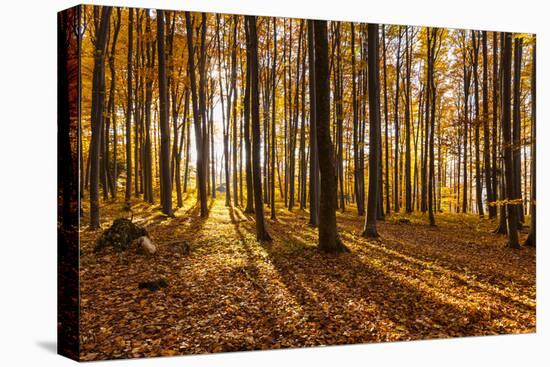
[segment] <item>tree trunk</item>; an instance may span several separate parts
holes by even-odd
[[[337,192],[333,151],[330,132],[330,92],[328,52],[327,21],[314,20],[313,25],[314,31],[315,87],[316,103],[315,101],[317,123],[316,136],[318,148],[320,175],[320,198],[319,221],[319,250],[327,252],[341,252],[346,250],[339,237],[336,222],[336,198]]]
[[[427,104],[426,108],[430,108],[429,139],[429,162],[428,195],[428,206],[429,222],[431,226],[435,226],[434,203],[434,197],[435,193],[434,187],[435,169],[434,144],[435,122],[436,90],[434,78],[434,66],[436,59],[436,49],[438,28],[428,29],[427,28],[428,40],[428,78],[427,85],[429,85],[427,99]]]
[[[133,18],[133,9],[129,7],[128,34],[128,43],[127,66],[127,104],[125,128],[126,146],[126,172],[125,195],[125,201],[128,206],[131,198],[132,184],[132,153],[131,142],[132,138],[131,134],[132,114],[133,103],[132,98],[132,81],[133,73],[132,69],[133,63]]]
[[[531,74],[531,150],[531,191],[530,198],[531,196],[530,205],[530,228],[528,236],[525,242],[525,246],[536,246],[536,37],[533,35],[532,65]]]
[[[499,58],[498,47],[498,33],[493,31],[493,66],[492,89],[492,163],[491,180],[493,195],[496,202],[498,195],[498,176],[497,153],[498,122],[499,100],[499,81],[500,81],[498,69],[498,62]],[[496,214],[497,207],[493,205],[494,211]]]
[[[357,94],[356,77],[355,44],[355,32],[354,23],[351,23],[351,54],[352,76],[352,100],[353,122],[353,147],[354,179],[354,188],[358,214],[360,216],[364,215],[364,193],[361,191],[364,189],[361,184],[361,171],[364,167],[360,166],[359,151],[362,146],[359,142],[360,134],[359,127],[359,123]]]
[[[399,173],[399,145],[400,141],[399,132],[399,97],[400,83],[401,53],[401,44],[402,36],[401,25],[397,28],[399,33],[398,40],[398,45],[396,59],[396,84],[395,88],[394,111],[394,131],[395,135],[394,158],[394,178],[393,182],[394,192],[394,211],[399,213],[400,207],[400,196]]]
[[[407,213],[412,213],[411,180],[411,143],[410,139],[411,133],[410,99],[411,89],[411,70],[412,48],[412,40],[409,40],[409,31],[407,26],[406,31],[406,63],[405,108],[405,182],[405,208]]]
[[[484,210],[482,198],[482,185],[481,170],[480,147],[480,125],[482,122],[480,118],[479,94],[478,62],[479,56],[479,39],[476,31],[472,31],[473,57],[474,94],[475,116],[475,161],[476,183],[476,199],[478,214],[482,219],[484,216]]]
[[[514,180],[514,194],[513,199],[518,201],[517,207],[518,213],[518,223],[520,227],[524,221],[524,215],[522,201],[521,178],[521,112],[520,108],[521,102],[521,75],[522,53],[522,38],[514,38],[514,62],[513,95],[513,118],[512,141],[513,148],[512,152],[514,172],[513,174]]]
[[[195,138],[196,152],[197,156],[196,160],[197,178],[201,217],[206,217],[208,214],[206,190],[205,170],[204,159],[202,121],[202,114],[199,110],[198,102],[196,76],[195,71],[194,48],[192,22],[190,12],[185,12],[188,50],[188,64],[191,90]],[[204,36],[206,26],[205,21],[205,17],[203,14],[203,23],[202,27]],[[201,72],[201,80],[203,76]]]
[[[110,84],[108,106],[107,116],[105,121],[104,142],[104,151],[103,151],[105,171],[105,176],[108,190],[111,194],[112,199],[116,199],[116,149],[117,148],[116,133],[117,115],[115,111],[116,72],[115,63],[115,54],[117,41],[121,23],[121,13],[120,8],[117,8],[117,17],[115,23],[113,38],[111,45],[111,50],[108,61],[110,72]],[[114,149],[113,162],[114,172],[111,171],[110,152],[109,145],[110,139],[110,125],[112,121],[114,131],[113,148]]]
[[[95,42],[94,63],[93,76],[91,120],[92,120],[92,133],[90,147],[91,165],[90,184],[90,228],[99,228],[100,222],[99,197],[99,160],[103,126],[104,120],[103,116],[104,110],[105,80],[105,56],[109,25],[112,7],[102,7],[101,20]]]
[[[482,46],[483,68],[482,95],[483,100],[482,105],[482,117],[484,140],[483,160],[484,164],[485,183],[487,195],[489,218],[492,219],[496,217],[496,208],[494,205],[490,205],[495,199],[491,177],[492,171],[490,148],[489,113],[488,71],[488,58],[487,35],[487,31],[482,31]]]
[[[383,70],[384,92],[384,111],[385,133],[385,184],[386,210],[386,214],[389,215],[391,211],[390,200],[389,170],[390,159],[389,154],[390,150],[389,145],[389,138],[388,127],[389,115],[388,102],[387,79],[387,69],[386,50],[386,46],[385,25],[382,25],[382,36],[383,58]]]
[[[237,49],[237,38],[238,16],[234,15],[233,18],[233,41],[231,49],[231,87],[233,99],[233,118],[232,122],[233,140],[232,139],[233,147],[232,151],[233,181],[233,201],[235,206],[239,206],[239,200],[238,191],[239,193],[238,180],[237,142],[238,136],[237,132],[238,130],[237,125],[238,119],[237,108],[238,94],[238,90],[236,86],[237,72],[237,57],[236,53]]]
[[[365,237],[379,237],[376,226],[378,199],[378,177],[379,171],[378,167],[379,161],[378,157],[379,151],[378,146],[379,142],[380,126],[379,86],[378,46],[379,38],[378,24],[374,24],[368,23],[368,89],[370,130],[369,128],[369,185],[367,211],[364,230],[362,235]]]
[[[250,56],[250,52],[247,52],[246,57],[246,79],[244,97],[244,105],[243,109],[244,113],[244,123],[245,157],[246,183],[247,202],[245,210],[245,213],[254,213],[254,198],[251,155],[250,125],[250,104],[251,84],[250,80],[251,76],[251,69],[248,65],[251,63]],[[248,39],[250,38],[249,31],[249,22],[245,20],[245,35]]]
[[[464,85],[464,119],[463,123],[464,127],[463,138],[463,147],[464,151],[463,162],[463,191],[462,212],[465,213],[467,212],[468,199],[468,153],[468,132],[470,127],[469,118],[469,96],[471,76],[471,69],[467,66],[466,55],[467,49],[465,37],[467,36],[464,35],[463,67]]]
[[[253,180],[256,226],[256,237],[258,241],[270,241],[271,237],[268,233],[265,225],[262,190],[261,176],[260,153],[261,139],[259,102],[258,63],[258,47],[256,23],[256,16],[246,16],[248,23],[248,44],[247,53],[249,53],[247,69],[250,69],[249,76],[250,88],[251,115],[253,142],[252,150]]]
[[[159,92],[160,108],[160,130],[161,138],[160,145],[161,165],[162,201],[162,209],[163,213],[169,216],[173,215],[172,210],[172,184],[170,174],[170,135],[168,109],[168,96],[166,72],[166,58],[165,49],[164,26],[164,10],[157,10],[157,31],[158,63]]]
[[[277,43],[277,22],[276,18],[273,18],[273,33],[274,41],[273,52],[272,75],[272,101],[271,140],[271,173],[271,181],[270,179],[271,186],[270,190],[271,200],[271,219],[274,220],[276,219],[276,212],[275,189],[275,166],[276,156],[275,158],[276,150],[276,87],[277,83],[276,79],[276,75]]]
[[[514,172],[514,168],[511,133],[511,110],[510,106],[511,98],[511,71],[512,49],[512,33],[504,33],[504,39],[503,48],[501,52],[502,58],[503,87],[502,88],[502,129],[504,157],[505,181],[507,200],[511,200],[515,197]],[[516,204],[506,204],[507,212],[508,246],[512,248],[519,248],[518,235],[517,229],[518,223],[518,212]]]

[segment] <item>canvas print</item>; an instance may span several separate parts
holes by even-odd
[[[58,154],[59,354],[83,361],[384,342],[536,332],[536,38],[534,34],[244,15],[83,5],[58,12]]]

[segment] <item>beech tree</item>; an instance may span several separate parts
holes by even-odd
[[[274,227],[293,211],[307,215],[310,226],[318,226],[329,251],[343,251],[333,209],[350,210],[365,217],[364,235],[375,235],[386,227],[375,222],[421,212],[432,226],[439,212],[486,214],[498,224],[497,233],[509,233],[508,207],[517,207],[517,227],[535,207],[534,178],[534,84],[531,52],[523,53],[523,48],[532,43],[533,35],[512,34],[510,101],[504,97],[504,34],[395,25],[379,27],[377,37],[367,24],[336,22],[321,23],[325,30],[315,33],[315,21],[257,18],[255,22],[245,16],[131,9],[119,9],[102,28],[103,9],[90,7],[83,17],[91,17],[90,35],[82,40],[94,58],[83,59],[85,72],[91,76],[82,101],[91,116],[84,120],[82,142],[80,146],[82,198],[90,194],[90,217],[98,215],[99,207],[116,203],[117,184],[125,185],[124,208],[131,211],[139,201],[151,206],[159,196],[161,210],[169,216],[173,205],[184,208],[195,188],[202,218],[208,218],[209,205],[216,205],[216,194],[224,190],[225,207],[257,215],[259,226],[266,225],[263,211],[270,210]],[[514,195],[510,197],[504,155],[507,145],[504,130],[510,133]],[[103,62],[94,59],[103,32]],[[510,127],[504,129],[505,106],[510,103]],[[317,46],[317,37],[326,38],[326,46]],[[259,177],[261,198],[255,198]],[[250,47],[256,43],[256,56]],[[327,204],[334,193],[334,203]]]
[[[159,86],[160,112],[161,155],[161,175],[162,203],[163,213],[167,215],[172,215],[172,190],[170,172],[170,143],[168,115],[168,96],[166,74],[166,63],[164,27],[165,27],[164,15],[164,11],[158,9],[157,14],[157,38],[158,52]]]
[[[530,209],[530,227],[528,236],[525,242],[525,246],[536,246],[536,37],[533,37],[531,68],[531,142],[530,146],[531,152],[531,186]]]
[[[380,91],[379,82],[379,59],[378,54],[379,32],[378,24],[373,24],[369,23],[368,26],[368,87],[369,109],[369,176],[367,213],[363,233],[363,237],[379,237],[376,224],[378,197],[379,193],[378,178],[379,171],[378,167],[379,161],[378,157],[379,151],[378,147],[380,130],[380,114],[379,95]]]
[[[512,79],[511,75],[512,47],[512,34],[504,31],[503,36],[503,46],[501,51],[502,65],[502,97],[503,101],[502,106],[502,128],[504,159],[506,198],[508,200],[514,199],[516,195],[515,184],[513,154],[511,132],[511,83]],[[512,248],[519,248],[518,235],[517,231],[518,223],[518,211],[516,203],[506,203],[507,213],[508,246]]]
[[[193,33],[193,29],[192,18],[189,12],[185,12],[188,53],[188,66],[191,92],[192,98],[193,114],[195,138],[196,152],[196,163],[198,187],[198,192],[200,204],[200,212],[202,217],[208,216],[206,177],[204,158],[203,123],[204,102],[202,102],[200,108],[198,100],[200,95],[201,102],[204,98],[203,94],[204,74],[202,73],[204,66],[204,53],[205,47],[204,42],[206,30],[206,17],[203,13],[202,19],[201,32],[201,53],[200,62],[201,66],[199,72],[201,79],[201,87],[199,92],[197,86],[195,70],[195,63]]]
[[[258,42],[255,16],[247,16],[248,32],[248,45],[247,52],[249,54],[247,66],[249,78],[246,82],[251,84],[249,88],[251,106],[250,107],[253,139],[252,140],[252,154],[254,201],[254,209],[256,220],[256,236],[258,241],[267,241],[271,240],[265,225],[263,203],[261,176],[260,157],[261,134],[260,133],[259,93],[258,76]]]
[[[91,114],[92,128],[90,148],[90,228],[99,228],[100,224],[99,199],[99,182],[100,168],[99,161],[103,127],[104,121],[105,99],[105,59],[107,42],[110,19],[112,7],[102,7],[101,12],[101,18],[94,43],[95,48],[94,57],[92,104]]]
[[[330,99],[327,25],[326,21],[313,20],[314,40],[315,78],[316,112],[317,124],[316,135],[319,152],[320,184],[319,232],[319,250],[327,252],[343,252],[345,248],[339,237],[336,222],[336,182],[333,152],[334,152],[330,134]]]

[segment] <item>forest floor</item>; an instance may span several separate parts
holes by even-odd
[[[534,332],[536,327],[535,250],[531,248],[513,250],[505,247],[506,237],[492,233],[496,222],[464,214],[437,214],[437,227],[429,227],[426,215],[392,215],[379,224],[380,240],[368,240],[361,237],[364,217],[358,217],[353,206],[337,216],[342,240],[352,252],[338,255],[328,255],[317,252],[317,230],[308,225],[308,212],[297,209],[289,213],[280,202],[277,221],[266,219],[273,242],[263,244],[256,241],[254,218],[238,209],[224,207],[224,193],[218,193],[218,199],[209,200],[210,215],[200,219],[195,195],[187,196],[184,204],[171,219],[161,215],[158,207],[136,202],[133,208],[135,222],[146,227],[159,250],[152,258],[130,252],[119,254],[108,250],[95,254],[92,246],[102,231],[83,230],[81,234],[80,305],[81,359],[86,360],[169,355],[392,341]],[[122,216],[122,205],[113,203],[102,207],[102,228],[107,228],[115,218]],[[170,285],[155,292],[138,289],[138,282],[164,277]],[[190,255],[176,255],[163,245],[174,240],[186,240],[191,246]],[[398,220],[407,217],[410,223]]]

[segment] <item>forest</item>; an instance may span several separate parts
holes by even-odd
[[[79,155],[80,267],[80,353],[83,360],[170,355],[534,332],[536,328],[536,38],[533,34],[144,9],[80,5],[77,25],[58,15],[60,32],[75,33],[79,41],[80,105]]]

